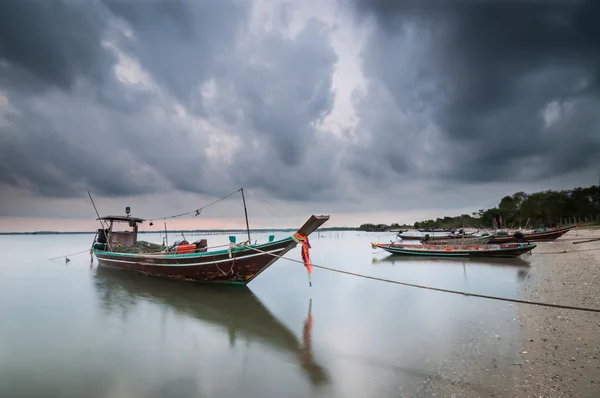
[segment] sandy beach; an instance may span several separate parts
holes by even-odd
[[[481,325],[470,340],[456,345],[454,351],[423,384],[418,391],[405,393],[398,396],[477,397],[533,397],[537,398],[574,397],[600,397],[600,314],[522,304],[509,304],[499,310],[498,321]],[[531,256],[523,256],[530,263],[526,278],[518,295],[519,299],[600,309],[600,241],[574,245],[574,241],[600,237],[600,230],[574,230],[554,242],[539,242]],[[515,323],[517,330],[516,335],[506,335],[506,329],[501,327],[502,322]],[[507,317],[513,307],[517,317]]]
[[[600,397],[600,314],[527,305],[518,305],[521,333],[520,361],[514,365],[514,397]],[[581,229],[572,231],[556,241],[539,243],[531,258],[531,271],[520,298],[529,300],[600,309],[600,241],[573,245],[575,239],[600,238],[600,230]]]

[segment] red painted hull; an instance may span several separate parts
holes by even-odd
[[[552,231],[540,232],[535,232],[523,234],[523,238],[527,241],[530,242],[553,241],[565,234],[577,225],[574,225],[569,227],[561,228]],[[507,243],[516,241],[514,235],[503,235],[499,236],[494,236],[489,243],[497,244],[500,243]]]

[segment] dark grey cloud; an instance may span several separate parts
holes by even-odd
[[[247,130],[239,131],[241,145],[234,155],[235,161],[230,171],[231,177],[240,185],[244,186],[257,184],[270,192],[279,191],[283,199],[308,199],[312,196],[334,188],[337,170],[336,163],[341,152],[334,150],[341,144],[330,135],[316,132],[314,124],[322,121],[331,112],[334,102],[334,94],[331,90],[334,64],[339,60],[329,42],[329,28],[322,22],[312,18],[293,40],[274,33],[267,34],[260,46],[252,48],[252,53],[243,54],[243,58],[258,57],[269,61],[232,68],[227,75],[227,81],[219,80],[216,100],[222,110],[237,109],[236,120]],[[219,90],[228,85],[231,91]],[[257,159],[269,159],[266,163]]]
[[[61,1],[48,8],[44,2],[26,2],[27,7],[4,2],[1,7],[16,20],[40,27],[29,39],[19,23],[3,24],[0,51],[0,65],[12,74],[0,82],[0,95],[5,95],[14,113],[0,115],[8,123],[0,134],[0,184],[29,189],[37,195],[57,197],[84,196],[87,188],[100,195],[113,196],[181,191],[222,196],[242,186],[267,191],[275,197],[307,200],[330,195],[336,178],[334,167],[339,156],[329,154],[336,143],[332,135],[317,132],[316,126],[333,108],[332,76],[337,58],[330,41],[330,33],[322,22],[311,19],[295,38],[286,37],[283,32],[252,29],[249,25],[250,3],[232,0],[212,1]],[[124,59],[128,70],[118,75]],[[128,73],[133,75],[137,82],[126,81]],[[42,89],[33,95],[31,87]]]
[[[106,78],[110,65],[115,61],[101,44],[107,14],[93,1],[78,1],[74,0],[49,2],[41,1],[22,1],[8,0],[0,2],[0,86],[4,89],[30,89],[37,90],[53,87],[61,89],[69,89],[79,77],[99,82]]]
[[[231,62],[241,34],[246,31],[251,3],[232,0],[219,1],[209,0],[202,1],[182,0],[152,0],[148,2],[115,0],[101,0],[115,16],[124,21],[132,31],[133,39],[122,37],[119,43],[124,50],[136,57],[149,72],[157,83],[171,92],[178,100],[190,105],[192,101],[197,100],[198,85],[218,75]],[[196,104],[198,107],[197,111],[201,111],[201,104]]]
[[[600,140],[598,132],[600,117],[600,92],[600,3],[596,1],[520,1],[502,0],[474,1],[461,0],[453,1],[429,0],[417,1],[353,0],[352,4],[359,21],[372,24],[372,32],[363,52],[364,68],[369,90],[358,102],[361,135],[370,136],[349,160],[350,166],[365,174],[386,166],[396,171],[396,179],[408,176],[444,181],[531,181],[587,168],[598,164],[600,157]],[[366,151],[378,158],[367,171],[360,161],[360,153]]]

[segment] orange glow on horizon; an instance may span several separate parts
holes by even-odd
[[[0,232],[27,232],[46,231],[69,232],[94,232],[100,227],[100,223],[96,220],[82,219],[37,218],[23,217],[0,217]],[[176,219],[167,221],[167,230],[194,230],[227,229],[245,229],[245,220],[205,218],[200,219]],[[139,230],[146,232],[155,231],[157,232],[164,231],[164,220],[154,221],[154,225],[150,226],[148,220],[140,225]],[[130,228],[124,223],[114,223],[118,230]]]

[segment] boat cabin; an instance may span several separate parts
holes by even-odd
[[[123,251],[119,248],[129,247],[135,245],[138,241],[138,225],[144,222],[144,219],[130,216],[130,208],[126,206],[126,216],[118,216],[114,215],[98,218],[102,225],[108,224],[108,228],[102,229],[98,229],[93,246],[94,250],[107,251]],[[172,246],[161,249],[159,251],[171,252],[181,254],[186,254],[198,252],[206,252],[208,248],[206,239],[201,239],[191,243],[184,239],[175,242]],[[117,225],[124,223],[130,228],[124,230]],[[151,243],[144,242],[147,247]],[[165,242],[163,242],[163,247],[165,246]]]
[[[98,229],[97,232],[96,244],[98,245],[97,249],[104,250],[114,248],[121,246],[131,246],[137,242],[138,230],[138,225],[144,222],[145,220],[137,217],[125,216],[117,216],[111,215],[97,219],[103,222],[108,222],[108,229]],[[116,224],[120,224],[125,222],[132,230],[117,230],[119,229]]]

